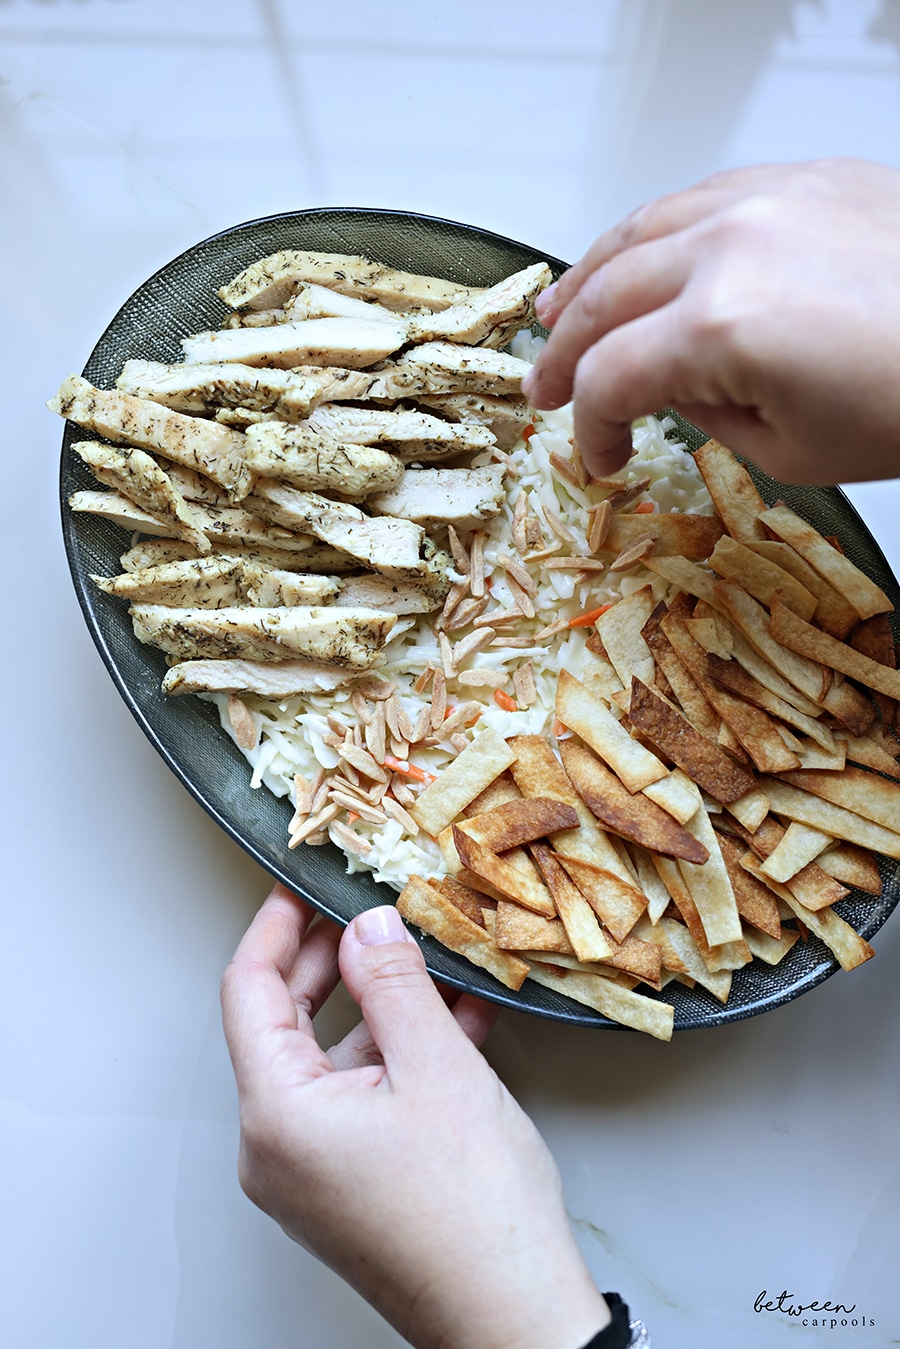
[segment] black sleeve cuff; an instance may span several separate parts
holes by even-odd
[[[582,1349],[627,1349],[631,1339],[628,1307],[616,1293],[606,1291],[603,1295],[611,1314],[611,1322],[594,1336]]]

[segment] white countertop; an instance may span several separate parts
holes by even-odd
[[[730,164],[848,152],[900,164],[900,23],[891,0],[763,0],[741,5],[709,0],[534,0],[322,6],[278,0],[7,0],[0,4],[0,65],[6,505],[3,544],[13,615],[4,668],[5,968],[0,990],[5,1017],[2,1087],[5,1240],[0,1268],[0,1339],[12,1349],[327,1349],[400,1343],[375,1315],[243,1199],[235,1178],[236,1100],[218,1018],[218,977],[269,879],[228,840],[170,775],[122,704],[86,632],[66,571],[56,501],[60,426],[42,407],[67,372],[81,368],[108,319],[137,285],[182,249],[219,228],[271,212],[329,204],[408,208],[485,226],[574,260],[603,226],[636,202]],[[541,1127],[562,1169],[571,1213],[600,1286],[619,1290],[651,1327],[656,1347],[900,1343],[896,1282],[900,1201],[900,919],[876,938],[877,959],[774,1013],[727,1028],[678,1035],[670,1046],[505,1014],[490,1042],[489,1058]],[[760,1291],[843,1303],[874,1325],[818,1330],[752,1306]],[[897,482],[849,492],[894,567],[900,571]],[[321,1018],[331,1039],[351,1013],[341,997]]]

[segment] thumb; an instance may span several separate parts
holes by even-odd
[[[437,1065],[456,1042],[469,1043],[427,973],[420,950],[394,907],[389,905],[366,911],[350,922],[341,939],[339,954],[341,975],[352,997],[358,1003],[375,1044],[380,1050],[390,1076],[395,1079],[409,1068],[420,1078],[423,1072]]]

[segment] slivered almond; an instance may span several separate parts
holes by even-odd
[[[333,732],[339,735],[343,738],[346,734],[349,728],[340,718],[333,714],[329,714],[326,719],[328,725]]]
[[[576,537],[572,530],[568,527],[552,509],[541,503],[541,511],[551,531],[562,541],[573,545],[577,543]]]
[[[356,714],[358,719],[364,726],[368,725],[371,719],[371,713],[368,704],[368,702],[358,690],[354,690],[351,694],[350,702]]]
[[[449,620],[465,596],[469,588],[469,576],[465,575],[460,581],[452,583],[447,595],[440,615],[435,625],[436,630],[441,630]]]
[[[491,449],[492,458],[503,464],[507,474],[511,478],[515,479],[519,476],[517,467],[512,457],[495,445]]]
[[[620,485],[619,490],[615,490],[607,499],[613,511],[618,511],[635,501],[650,486],[651,480],[648,476],[626,485]]]
[[[333,732],[328,732],[321,736],[322,742],[332,748],[336,748],[344,743],[344,737]]]
[[[576,475],[577,485],[583,489],[588,486],[590,480],[590,476],[585,465],[578,443],[573,437],[568,441],[572,447],[572,464]]]
[[[513,674],[513,683],[516,695],[516,699],[519,704],[520,708],[526,708],[532,705],[536,701],[537,695],[533,672],[533,662],[529,660],[516,668]]]
[[[400,701],[399,697],[395,694],[385,704],[387,724],[392,734],[399,739],[410,739],[413,730],[413,726]]]
[[[538,587],[524,567],[508,554],[498,554],[497,559],[500,565],[525,593],[533,598],[537,593]]]
[[[381,810],[372,806],[348,793],[342,791],[335,787],[330,794],[332,801],[346,809],[357,813],[364,819],[371,823],[378,824],[383,824],[387,822],[388,816]]]
[[[607,499],[599,503],[592,510],[588,541],[588,545],[591,552],[597,552],[602,548],[608,533],[612,516],[612,509]]]
[[[385,813],[391,818],[401,824],[407,833],[414,837],[419,833],[418,826],[413,818],[403,807],[400,803],[389,796],[385,796],[382,803]]]
[[[467,575],[470,570],[470,561],[469,554],[460,540],[457,532],[453,526],[448,525],[448,539],[451,552],[458,572]]]
[[[390,790],[397,802],[404,806],[410,806],[415,804],[416,800],[416,794],[412,792],[407,784],[400,775],[395,774],[392,778],[390,786]]]
[[[402,761],[408,760],[409,746],[409,742],[404,739],[401,739],[390,736],[390,743],[391,752],[394,757]]]
[[[252,714],[244,702],[236,694],[229,694],[227,706],[229,720],[236,740],[239,747],[245,750],[255,748],[258,742],[258,731]]]
[[[473,627],[479,629],[494,628],[498,626],[521,621],[524,616],[521,610],[517,607],[508,609],[495,609],[481,616],[473,622]]]
[[[535,614],[535,608],[532,598],[517,582],[509,572],[507,578],[507,585],[518,609],[528,618],[533,618]]]
[[[441,726],[445,716],[447,703],[446,690],[446,679],[442,671],[436,671],[434,676],[430,719],[431,729],[438,730]]]
[[[599,559],[585,555],[570,555],[565,557],[550,558],[542,564],[546,570],[567,570],[593,572],[598,573],[606,570],[606,563]]]
[[[502,687],[509,682],[510,675],[504,671],[480,669],[474,669],[467,671],[463,671],[457,676],[458,682],[462,687],[485,688],[497,689]],[[491,631],[491,638],[495,635]]]
[[[296,806],[294,815],[288,827],[288,832],[292,833],[309,814],[312,804],[314,793],[312,785],[307,779],[299,774],[295,774],[294,782]]]
[[[344,744],[338,750],[338,755],[359,772],[374,781],[388,782],[389,775],[370,753],[351,744]]]
[[[568,620],[560,619],[540,630],[535,636],[535,642],[545,641],[549,639],[568,628]]]
[[[449,634],[463,629],[471,625],[485,610],[489,603],[489,597],[485,595],[478,599],[471,598],[463,600],[455,610],[450,621],[445,624],[445,631]]]
[[[491,641],[490,646],[496,648],[509,648],[522,649],[534,647],[534,639],[530,637],[515,637],[497,636]]]
[[[410,739],[411,744],[419,743],[428,733],[431,728],[431,708],[426,705],[420,711]]]
[[[540,549],[543,543],[543,534],[538,520],[534,517],[528,517],[526,521],[526,544],[528,548]]]
[[[385,705],[382,701],[376,705],[374,714],[365,729],[365,740],[367,749],[379,765],[383,764],[386,751],[386,728]]]
[[[553,451],[549,455],[550,462],[560,475],[574,486],[581,486],[578,480],[578,476],[572,460]]]
[[[610,571],[618,573],[629,569],[648,556],[653,550],[656,541],[653,534],[649,533],[639,536],[623,549],[610,565]]]
[[[329,836],[326,829],[321,829],[306,837],[305,841],[308,846],[321,846],[329,842]]]
[[[439,633],[438,637],[443,669],[445,677],[452,677],[454,670],[453,650],[448,637],[443,633]]]
[[[396,685],[391,681],[371,676],[367,676],[356,681],[355,687],[366,697],[374,701],[378,701],[389,698],[396,691]]]
[[[315,814],[310,816],[290,837],[288,847],[292,849],[318,832],[339,814],[341,807],[331,802]]]
[[[351,828],[335,821],[331,826],[331,835],[342,847],[361,856],[367,856],[371,851],[373,845]]]
[[[532,552],[528,554],[527,559],[530,562],[541,562],[548,558],[558,555],[562,548],[562,542],[558,540],[553,545],[536,552]]]
[[[456,668],[464,661],[488,645],[495,634],[495,630],[490,626],[485,626],[469,634],[455,645],[453,654],[454,664]]]
[[[458,754],[467,748],[470,743],[465,735],[460,732],[452,734],[449,738],[449,742],[454,751]]]
[[[427,689],[435,672],[434,667],[428,666],[416,680],[413,686],[413,691],[417,694],[423,694]]]
[[[485,589],[484,556],[484,542],[485,536],[483,531],[477,530],[472,533],[470,545],[470,593],[475,598],[480,598],[484,595]]]
[[[520,555],[524,554],[527,548],[526,521],[528,507],[526,491],[522,490],[516,499],[511,526],[513,546]]]
[[[462,729],[467,723],[476,719],[483,714],[484,708],[480,702],[471,701],[460,704],[450,716],[446,717],[440,729],[443,738],[447,738],[456,731]]]
[[[314,815],[323,808],[326,802],[329,788],[325,770],[321,769],[317,774],[313,782],[315,789],[310,808],[310,815]]]

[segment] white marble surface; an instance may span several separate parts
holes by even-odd
[[[217,1011],[217,976],[267,887],[267,877],[227,841],[168,773],[122,705],[86,633],[66,572],[55,499],[60,426],[42,407],[63,376],[81,367],[102,327],[133,288],[180,250],[217,229],[267,212],[320,205],[400,206],[480,224],[574,259],[602,226],[637,201],[726,165],[840,152],[900,162],[900,7],[895,0],[752,0],[556,0],[320,6],[283,0],[0,0],[0,139],[5,472],[4,565],[15,577],[4,674],[4,1042],[2,1075],[3,1257],[0,1261],[0,1340],[11,1349],[275,1349],[397,1345],[396,1335],[244,1200],[235,1181],[235,1099]],[[679,1035],[670,1047],[505,1015],[490,1045],[490,1058],[542,1128],[562,1168],[571,1212],[600,1286],[619,1289],[653,1329],[656,1346],[898,1344],[898,974],[900,923],[895,919],[877,940],[878,959],[778,1012],[727,1029]],[[851,1304],[875,1326],[815,1330],[752,1306],[760,1289]],[[852,497],[897,569],[897,483],[852,489]],[[338,1000],[324,1033],[346,1022],[350,1009]]]

